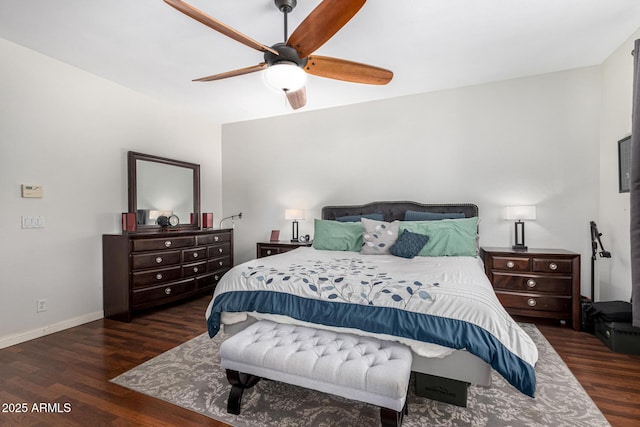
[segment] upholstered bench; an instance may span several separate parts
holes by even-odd
[[[227,340],[220,346],[221,366],[226,369],[227,377],[232,387],[228,401],[227,412],[239,415],[243,391],[253,386],[262,378],[283,382],[379,406],[382,426],[401,426],[403,415],[407,413],[406,399],[413,354],[409,348],[401,344],[348,334],[291,325],[280,324],[264,320],[260,320]]]

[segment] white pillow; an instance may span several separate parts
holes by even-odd
[[[398,238],[399,225],[400,225],[399,221],[387,222],[362,218],[361,220],[363,227],[363,244],[361,250],[361,254],[379,255],[386,254],[390,254],[389,249],[395,243]]]

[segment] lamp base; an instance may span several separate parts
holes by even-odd
[[[524,245],[520,245],[516,244],[512,246],[512,249],[516,251],[527,251],[528,249],[528,247]]]

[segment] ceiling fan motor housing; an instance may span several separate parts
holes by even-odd
[[[290,62],[295,64],[299,67],[303,68],[307,64],[308,58],[300,58],[297,52],[293,47],[289,46],[284,43],[278,43],[270,47],[277,51],[279,55],[276,55],[268,51],[264,53],[264,59],[266,63],[270,66],[280,62]]]

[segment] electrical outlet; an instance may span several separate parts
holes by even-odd
[[[47,310],[47,300],[45,299],[40,299],[38,300],[37,301],[37,312],[43,312]]]

